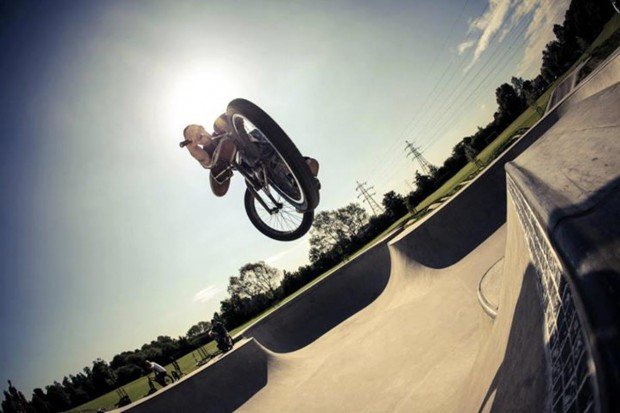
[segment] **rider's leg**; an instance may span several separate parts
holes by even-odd
[[[223,173],[234,154],[234,144],[228,140],[213,141],[211,136],[201,125],[189,125],[184,129],[183,134],[186,140],[190,141],[187,147],[191,155],[206,169],[211,169],[210,178],[210,185],[214,194],[219,197],[224,196],[228,191],[230,184],[230,177]],[[216,128],[216,133],[222,133],[221,124],[219,129]],[[199,145],[203,145],[202,149]]]
[[[221,197],[225,195],[229,189],[232,172],[226,168],[228,168],[234,157],[236,150],[234,143],[229,139],[222,139],[218,145],[213,157],[213,164],[211,168],[210,181],[211,189],[216,196]]]
[[[167,374],[162,372],[155,372],[155,377],[157,382],[159,382],[162,386],[165,385],[165,378]]]

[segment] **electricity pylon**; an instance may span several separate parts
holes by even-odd
[[[419,148],[410,142],[405,140],[406,144],[405,150],[408,150],[407,157],[411,156],[413,161],[418,163],[424,175],[432,175],[435,168],[423,155]]]
[[[367,182],[362,182],[356,181],[357,185],[356,190],[360,192],[356,198],[364,197],[363,202],[367,203],[373,212],[374,215],[381,213],[382,208],[376,201],[373,197],[377,194],[374,191],[374,186],[365,187],[368,185]]]

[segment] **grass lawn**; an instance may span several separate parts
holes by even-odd
[[[453,194],[458,190],[461,183],[472,178],[482,170],[470,162],[439,188],[420,203],[415,209],[416,213],[410,213],[404,216],[346,260],[318,277],[314,280],[287,297],[275,306],[265,311],[243,325],[231,331],[231,335],[236,336],[250,326],[309,289],[345,265],[352,259],[360,255],[393,230],[399,227],[411,224],[426,214],[428,207],[442,199]],[[534,125],[541,117],[534,108],[528,108],[492,142],[477,156],[486,166],[503,151],[517,130]],[[601,33],[584,54],[564,75],[557,79],[537,101],[539,107],[545,108],[555,87],[581,62],[587,58],[593,49],[599,46],[616,31],[620,28],[620,15],[615,15],[605,27]],[[94,412],[101,408],[112,409],[118,401],[118,395],[113,391],[69,411],[71,412]],[[146,376],[127,384],[123,387],[133,402],[148,394],[148,382]],[[191,352],[177,360],[182,371],[186,374],[198,369]],[[211,342],[203,347],[209,354],[215,354],[217,350],[215,343]],[[173,370],[172,365],[165,366],[169,371]]]
[[[94,412],[101,408],[108,410],[115,408],[115,404],[118,402],[119,398],[115,391],[112,391],[73,409],[69,412]],[[147,377],[144,376],[123,386],[132,401],[136,401],[147,395],[149,390]],[[198,368],[191,352],[176,360],[184,374],[190,373]],[[203,347],[209,354],[214,354],[217,350],[215,343],[211,342]],[[173,370],[173,366],[170,364],[165,366],[169,372]],[[155,382],[155,386],[158,390],[161,387]],[[196,352],[196,356],[199,360],[200,358]]]

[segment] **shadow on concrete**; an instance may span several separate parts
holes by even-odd
[[[228,412],[236,410],[266,385],[268,381],[268,368],[270,355],[254,341],[250,340],[199,372],[169,386],[131,407],[132,412],[164,413],[171,412],[197,413],[201,412]]]
[[[545,406],[547,391],[547,377],[546,368],[547,364],[544,347],[544,334],[543,330],[544,320],[537,287],[537,274],[531,263],[526,269],[520,294],[517,301],[504,357],[481,404],[479,411],[508,412],[536,412],[545,411]],[[495,395],[491,402],[493,392]]]
[[[554,189],[537,178],[537,174],[524,167],[511,166],[510,174],[524,194],[528,204],[562,262],[562,275],[548,294],[559,297],[561,303],[554,306],[554,318],[558,328],[549,339],[550,352],[554,383],[553,388],[554,403],[559,403],[559,411],[585,411],[593,400],[601,411],[618,411],[620,398],[616,390],[620,385],[620,291],[620,228],[618,216],[620,209],[620,178],[610,178],[608,183],[588,193],[583,187],[577,187],[579,191],[569,191],[564,184]],[[574,185],[592,178],[588,175],[580,181],[569,181]],[[580,202],[571,202],[569,195],[573,197],[580,195]],[[523,192],[524,188],[543,188],[543,190]],[[590,194],[586,199],[581,197],[582,193]],[[586,339],[590,352],[586,351]],[[587,367],[593,361],[594,368]]]
[[[384,291],[389,279],[391,266],[389,252],[386,242],[382,242],[364,253],[362,256],[350,262],[333,274],[259,322],[244,333],[245,337],[253,337],[269,350],[280,353],[295,351],[310,344],[321,336],[370,304]]]
[[[620,386],[620,314],[620,217],[620,178],[616,178],[595,193],[583,202],[566,210],[556,210],[551,212],[549,221],[553,226],[550,237],[557,251],[568,269],[568,276],[562,280],[573,293],[575,307],[587,336],[596,368],[594,379],[603,411],[618,411],[620,407],[620,395],[617,390]],[[589,395],[579,394],[577,402],[582,403]]]

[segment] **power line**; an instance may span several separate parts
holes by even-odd
[[[431,93],[427,95],[422,110],[417,111],[403,132],[412,131],[408,135],[415,135],[414,131],[418,130],[418,133],[423,130],[422,125],[432,125],[431,118],[436,118],[438,114],[441,114],[439,107],[443,107],[451,101],[451,97],[462,87],[466,87],[471,83],[466,81],[467,77],[471,76],[472,72],[468,72],[460,81],[457,86],[450,89],[447,86],[452,84],[455,78],[464,66],[467,60],[462,57],[455,70],[449,70],[453,68],[453,63],[456,63],[456,58],[460,55],[454,55],[449,63],[436,83]],[[490,3],[487,3],[485,9],[476,17],[479,18],[485,14],[489,7]],[[380,171],[382,176],[386,169],[384,168],[394,163],[386,162]],[[464,42],[468,41],[474,31],[470,29]],[[439,99],[445,92],[450,94],[450,98]],[[483,68],[482,66],[474,76],[474,81],[477,77]],[[449,78],[444,82],[445,75],[451,71]],[[423,117],[420,122],[414,124],[415,120],[419,119],[421,114]],[[431,109],[432,105],[436,107],[432,111],[427,112],[426,108]],[[392,171],[390,178],[394,176],[397,171]],[[499,34],[496,32],[491,41]],[[394,144],[389,150],[395,150]],[[492,58],[493,56],[487,59],[487,64]],[[425,146],[422,151],[426,150]]]
[[[510,33],[511,40],[507,39],[504,44],[511,42],[511,46],[503,47],[497,46],[489,56],[488,54],[484,64],[479,64],[477,72],[470,71],[460,80],[460,84],[456,87],[452,89],[448,97],[444,98],[435,109],[424,121],[416,124],[411,133],[414,134],[416,128],[420,131],[425,129],[432,125],[437,125],[441,119],[442,119],[451,112],[445,108],[448,106],[453,107],[463,95],[469,91],[469,87],[478,79],[485,69],[490,69],[484,78],[472,90],[471,96],[486,79],[493,73],[498,73],[495,69],[501,65],[507,54],[512,49],[515,42],[529,26],[528,22],[532,20],[524,17]],[[500,31],[496,31],[490,41],[491,42],[500,35]],[[553,6],[550,2],[544,9],[547,11]],[[465,62],[464,58],[459,67],[459,71]],[[502,52],[501,57],[495,60],[495,57]],[[521,44],[528,40],[524,38]],[[473,77],[469,80],[468,79],[473,73]],[[562,8],[557,11],[561,12]],[[457,97],[453,98],[456,93]],[[449,119],[446,123],[450,123]]]
[[[428,106],[438,87],[450,82],[456,73],[460,70],[460,66],[450,77],[449,82],[442,82],[447,73],[451,70],[459,55],[454,54],[446,66],[440,77],[435,83],[430,93],[427,94],[425,99],[418,110],[415,110],[413,115],[404,128],[389,145],[384,146],[383,154],[375,165],[370,171],[372,176],[376,172],[384,172],[384,168],[391,163],[384,161],[394,156],[390,155],[397,147],[403,137],[407,135],[407,130],[412,127],[419,116]],[[448,41],[451,37],[456,24],[462,17],[469,0],[466,0],[458,16],[454,21],[452,25],[449,33],[444,40],[444,46],[442,49],[447,45]],[[439,54],[436,54],[429,74],[434,73]],[[483,10],[474,20],[479,19],[488,9],[491,3],[487,3]],[[472,30],[468,30],[465,42],[469,40],[473,32]],[[445,88],[441,88],[439,94],[443,93]]]
[[[459,86],[464,86],[460,91],[456,88],[452,90],[449,97],[443,101],[430,117],[427,117],[425,124],[436,124],[446,116],[458,101],[462,98],[465,93],[470,92],[466,99],[467,101],[474,92],[478,92],[478,96],[482,91],[478,88],[488,79],[489,75],[498,73],[497,68],[501,65],[503,70],[510,61],[509,57],[509,53],[514,47],[517,40],[529,25],[526,24],[520,28],[528,19],[523,19],[512,32],[509,39],[504,43],[510,45],[504,48],[496,48],[493,52],[479,68],[474,75],[471,81],[464,82],[474,72],[469,72],[461,81]],[[420,152],[424,152],[436,143],[432,138],[437,135],[438,129],[441,130],[453,123],[455,117],[451,117],[441,124],[440,128],[436,128],[429,141],[425,146],[421,148]],[[488,73],[484,74],[483,79],[470,90],[469,87],[473,81],[477,80],[484,69],[488,69]],[[381,179],[381,182],[386,182],[393,178],[399,171],[393,169],[391,174],[387,178]],[[500,58],[494,60],[495,56],[502,51]],[[459,66],[458,71],[464,65],[464,59]],[[460,113],[467,108],[463,107],[458,112]],[[459,91],[455,99],[451,98]],[[443,110],[447,105],[449,110]],[[521,45],[527,40],[523,39]],[[493,65],[489,65],[492,61]]]
[[[443,82],[444,77],[450,70],[458,55],[453,55],[448,64],[443,71],[442,74],[435,84],[431,91],[426,97],[420,108],[412,118],[405,128],[402,133],[406,135],[408,130],[413,126],[417,118],[417,113],[424,113],[429,103],[440,85],[442,86],[449,82]],[[458,21],[461,17],[469,1],[467,0],[464,5],[457,19],[453,23],[449,34],[443,46],[440,50],[443,50],[447,44],[448,37],[450,37]],[[438,59],[439,53],[437,53],[430,73],[435,73],[435,65]],[[473,32],[472,30],[468,30],[464,43],[468,42]],[[485,14],[490,5],[490,1],[479,15],[478,18]],[[437,94],[441,94],[445,88],[442,88]],[[458,73],[458,70],[453,73]]]
[[[377,194],[374,191],[374,187],[369,185],[366,189],[367,182],[362,182],[356,181],[357,185],[356,190],[360,192],[356,198],[364,197],[363,202],[367,203],[373,212],[374,215],[381,213],[382,209],[380,205],[376,201],[373,197]]]
[[[520,43],[515,42],[525,31],[529,25],[525,24],[513,38],[509,46],[503,49],[503,53],[497,60],[497,65],[491,68],[469,93],[462,103],[470,100],[470,99],[476,91],[479,95],[482,91],[480,87],[492,74],[496,74],[503,71],[508,65],[510,63],[511,51],[517,44],[522,45],[527,39],[523,39]],[[435,128],[434,133],[430,134],[430,138],[428,144],[424,147],[424,151],[437,143],[441,139],[434,140],[440,133],[445,131],[454,121],[456,114],[451,112],[452,108],[458,103],[462,96],[467,91],[463,90],[455,99],[449,99],[450,104],[439,118],[436,118],[434,124],[439,124],[439,121],[444,119],[448,115],[452,115],[437,128]],[[461,104],[459,109],[456,113],[461,114],[468,106]],[[553,20],[564,10],[560,9],[554,14]],[[496,70],[500,65],[502,65],[500,69]]]
[[[496,68],[488,64],[493,63],[498,66],[505,55],[508,48],[503,48],[498,45],[486,59],[485,63],[479,65],[477,71],[468,71],[462,80],[459,86],[463,85],[463,88],[453,88],[448,97],[443,100],[436,108],[431,115],[426,118],[424,122],[417,124],[418,131],[423,130],[435,124],[450,112],[446,110],[447,106],[451,107],[461,98],[463,94],[470,90],[470,86],[474,83],[487,68],[490,74]],[[514,32],[511,35],[513,41],[521,35]],[[496,56],[502,52],[502,58],[495,60]],[[498,36],[499,32],[496,32],[491,40],[492,41]],[[482,82],[474,86],[472,90],[476,90]],[[524,19],[519,23],[522,24],[528,19]],[[473,73],[473,78],[468,79]],[[527,23],[524,27],[528,27]]]
[[[469,101],[471,96],[475,94],[478,98],[484,90],[480,88],[487,80],[499,78],[511,60],[511,53],[515,46],[524,44],[527,40],[527,36],[519,42],[521,36],[530,25],[526,23],[531,21],[531,17],[524,17],[513,29],[507,39],[503,42],[505,47],[501,47],[499,43],[494,51],[486,56],[484,63],[480,62],[477,71],[467,71],[466,75],[457,80],[456,77],[468,59],[460,59],[459,66],[454,72],[453,64],[459,55],[454,55],[431,92],[426,97],[423,107],[435,106],[434,111],[416,111],[411,120],[406,126],[403,134],[410,129],[414,131],[419,128],[433,126],[433,132],[427,135],[426,144],[421,147],[417,147],[418,152],[422,153],[442,139],[433,139],[441,132],[445,131],[468,107],[463,106],[457,107],[456,113],[451,113],[452,108],[460,102],[466,94],[465,101]],[[399,163],[399,168],[395,168],[396,163],[401,162],[401,158],[392,152],[402,137],[398,138],[385,147],[383,160],[379,160],[373,170],[379,172],[372,175],[381,182],[387,182],[401,171]],[[558,14],[566,11],[559,7],[551,21],[555,21]],[[452,87],[449,92],[445,89],[455,81],[459,82]],[[424,115],[424,122],[412,123]],[[447,72],[452,72],[447,80],[442,83]],[[437,99],[446,92],[446,97],[441,102]],[[544,8],[548,10],[553,6],[550,1]],[[494,38],[499,35],[499,31],[494,34]],[[488,6],[481,14],[482,15],[487,11]],[[391,172],[385,169],[391,167]]]

